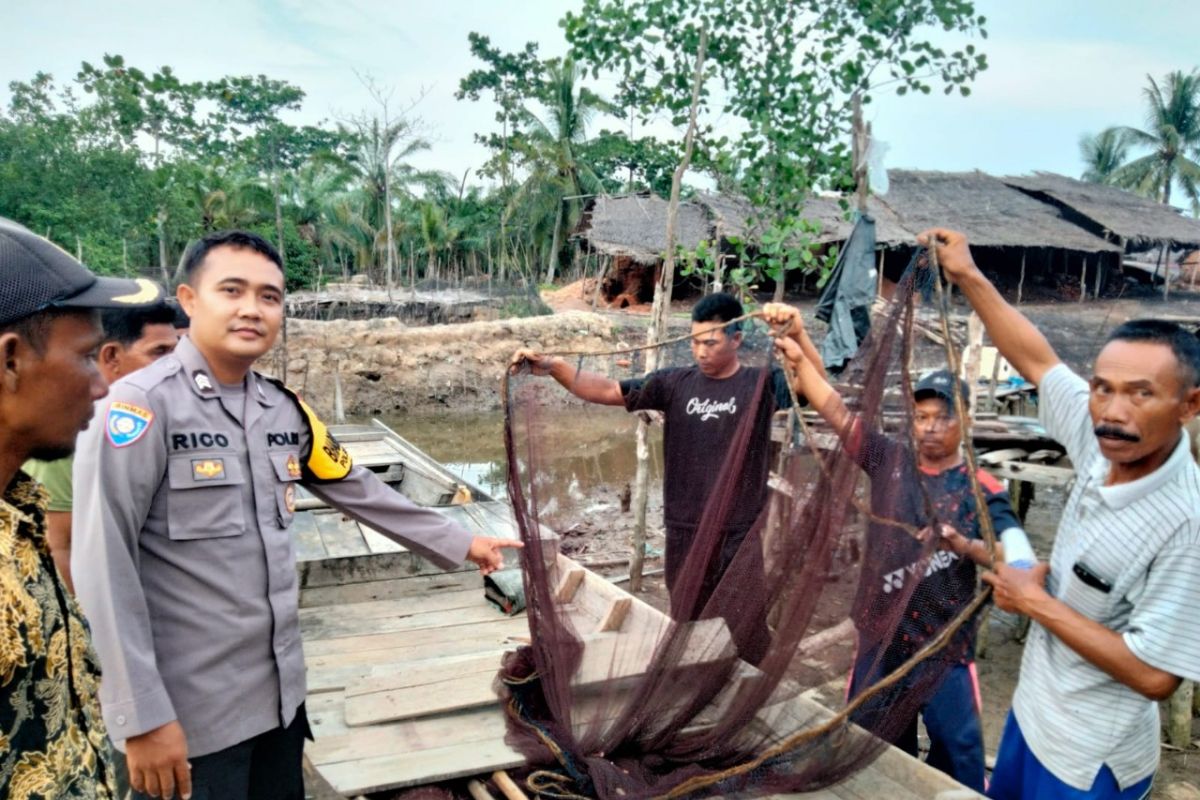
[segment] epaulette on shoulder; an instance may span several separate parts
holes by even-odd
[[[144,392],[148,392],[181,371],[183,365],[175,355],[167,355],[138,370],[123,378],[123,382]]]
[[[345,478],[353,467],[353,462],[351,456],[329,431],[326,425],[299,395],[277,379],[262,376],[258,376],[280,389],[298,407],[310,433],[309,451],[302,454],[302,466],[305,480],[318,483],[339,481]]]

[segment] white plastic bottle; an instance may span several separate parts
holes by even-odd
[[[1011,527],[1000,533],[1000,538],[1003,545],[1005,562],[1011,566],[1024,569],[1031,569],[1037,562],[1037,558],[1030,543],[1027,535],[1024,530],[1018,527]]]

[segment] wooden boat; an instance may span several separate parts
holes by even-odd
[[[491,687],[503,652],[529,640],[525,615],[507,616],[485,600],[481,578],[474,568],[446,572],[311,498],[302,498],[296,524],[302,590],[300,615],[308,672],[308,712],[317,741],[308,744],[306,755],[323,779],[345,797],[491,773],[523,765],[523,758],[504,742],[505,718]],[[333,429],[359,463],[369,466],[410,498],[491,535],[514,535],[508,506],[455,475],[379,422]],[[668,621],[662,613],[558,552],[556,536],[547,532],[541,555],[555,566],[557,593],[605,667],[626,662],[632,675],[645,662]],[[890,747],[868,767],[835,787],[802,796],[819,800],[888,797],[893,800],[978,796],[947,776]],[[806,694],[763,710],[757,724],[791,725],[829,713]]]

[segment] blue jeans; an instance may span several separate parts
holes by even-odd
[[[1006,721],[987,796],[996,800],[1139,800],[1149,796],[1153,775],[1123,790],[1119,788],[1115,776],[1107,765],[1103,765],[1089,790],[1081,790],[1068,785],[1057,778],[1040,762],[1029,748],[1014,714],[1010,711]]]
[[[932,695],[918,708],[931,741],[926,763],[981,794],[984,790],[984,751],[981,726],[978,687],[974,663],[947,665],[932,662],[918,666],[901,684],[916,684],[923,680],[922,668],[945,670]],[[876,662],[873,652],[867,651],[857,657],[849,690],[850,698],[888,674]],[[918,758],[918,722],[915,713],[891,744]]]

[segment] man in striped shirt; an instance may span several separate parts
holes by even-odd
[[[997,606],[1029,616],[1034,622],[1025,650],[1011,714],[1001,742],[989,795],[994,798],[1139,798],[1147,796],[1159,758],[1157,702],[1171,695],[1182,679],[1200,680],[1200,627],[1194,613],[1200,606],[1200,471],[1191,458],[1183,425],[1200,411],[1200,341],[1172,323],[1154,320],[1128,322],[1114,330],[1096,358],[1092,379],[1085,381],[1062,363],[1041,333],[1005,300],[974,264],[964,235],[937,228],[921,235],[920,241],[936,248],[943,271],[975,308],[997,348],[1024,377],[1038,385],[1041,420],[1050,435],[1065,445],[1076,471],[1076,481],[1063,512],[1050,561],[1025,570],[1000,564],[983,578],[994,588]]]

